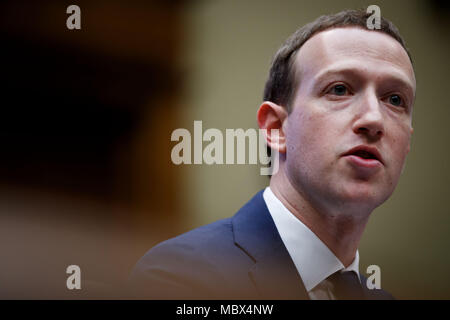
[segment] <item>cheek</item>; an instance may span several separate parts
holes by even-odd
[[[410,139],[410,137],[404,136],[406,137],[402,137],[395,142],[394,143],[394,150],[392,150],[396,153],[396,157],[395,162],[396,160],[398,167],[403,167],[405,163],[407,155],[409,151]]]
[[[319,161],[323,162],[330,153],[330,144],[332,137],[334,134],[332,129],[328,124],[326,115],[320,114],[300,113],[289,119],[289,122],[287,136],[287,157],[291,156],[290,161],[294,161],[301,165],[309,164],[308,166],[319,164]],[[301,159],[303,163],[299,163]]]
[[[397,180],[400,176],[403,170],[408,152],[409,152],[411,136],[409,127],[399,131],[396,135],[391,138],[390,145],[391,161],[392,165],[391,169],[394,179]]]
[[[394,135],[392,143],[393,145],[393,150],[398,152],[398,156],[400,160],[404,161],[410,149],[411,133],[411,128],[410,126],[405,124],[406,125],[400,126],[398,128],[398,132]]]

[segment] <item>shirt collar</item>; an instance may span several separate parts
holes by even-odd
[[[294,263],[307,291],[309,292],[320,283],[334,273],[338,271],[354,271],[359,276],[359,252],[357,251],[353,263],[346,268],[327,246],[305,225],[289,211],[275,195],[268,186],[263,193],[264,199],[278,231],[283,242]]]

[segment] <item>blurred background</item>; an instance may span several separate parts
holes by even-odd
[[[349,8],[366,8],[373,3],[381,7],[381,14],[398,25],[413,55],[418,86],[413,122],[414,130],[412,147],[403,176],[393,196],[373,213],[360,247],[360,270],[364,273],[370,264],[381,266],[383,287],[400,299],[450,299],[450,213],[448,149],[450,108],[448,101],[450,10],[447,1],[303,1],[273,0],[82,1],[10,1],[0,4],[1,65],[0,168],[0,298],[12,299],[83,298],[91,299],[126,298],[124,283],[135,262],[156,243],[198,226],[233,215],[250,197],[268,184],[268,177],[259,175],[260,165],[173,165],[170,156],[172,147],[171,134],[177,127],[193,131],[193,120],[203,120],[203,128],[257,128],[255,118],[273,54],[286,38],[299,27],[321,15]],[[68,290],[66,268],[73,264],[81,266],[82,290]],[[71,3],[81,7],[81,30],[68,30],[66,9]]]

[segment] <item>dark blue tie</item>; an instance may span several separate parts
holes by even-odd
[[[360,282],[356,273],[351,271],[346,272],[337,272],[332,275],[328,278],[334,286],[333,292],[334,296],[339,300],[360,300],[365,299],[362,285]]]

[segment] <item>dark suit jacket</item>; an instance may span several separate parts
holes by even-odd
[[[233,216],[196,229],[161,243],[150,250],[139,260],[130,277],[130,284],[134,297],[158,299],[308,299],[308,295],[294,264],[280,237],[260,191]],[[368,299],[393,299],[390,295],[382,290],[369,290],[365,287],[365,294]],[[364,287],[366,282],[363,277]]]

